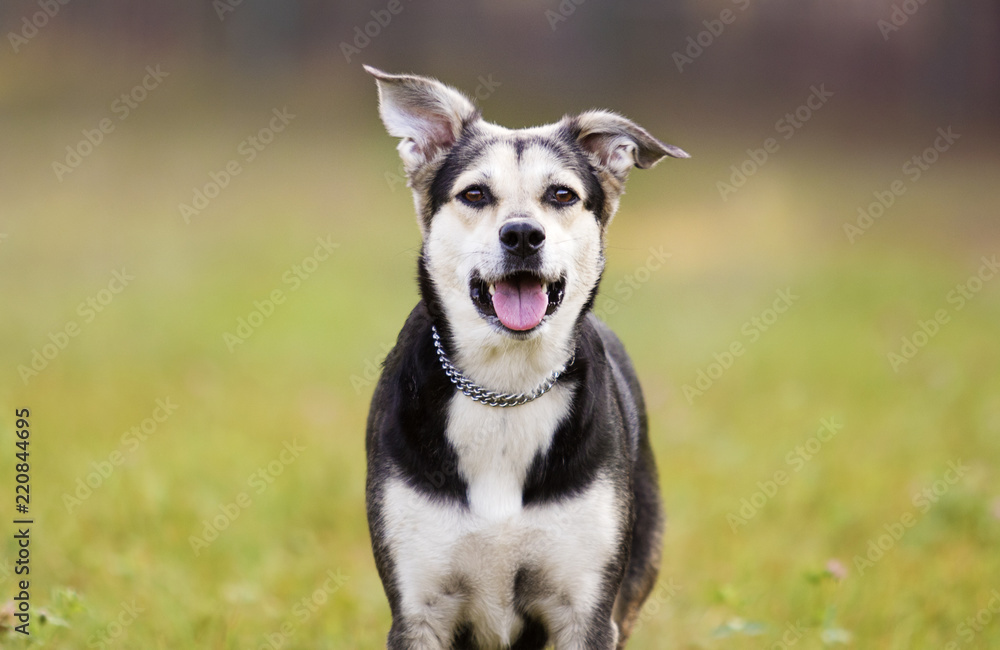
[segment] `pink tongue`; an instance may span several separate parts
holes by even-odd
[[[502,324],[512,330],[520,331],[532,329],[540,323],[546,312],[549,297],[543,292],[540,280],[528,277],[523,277],[505,281],[496,282],[495,293],[492,298],[495,311]]]

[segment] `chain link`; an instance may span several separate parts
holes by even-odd
[[[457,368],[449,360],[442,346],[435,326],[432,325],[432,335],[437,354],[442,367],[449,379],[461,392],[475,401],[494,407],[507,407],[521,405],[534,400],[543,395],[550,390],[568,366],[572,364],[575,357],[571,357],[567,364],[552,372],[541,385],[529,393],[520,393],[516,394],[496,392],[479,386],[469,379]]]

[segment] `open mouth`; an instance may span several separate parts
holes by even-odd
[[[506,329],[516,332],[526,332],[538,326],[546,316],[553,314],[560,306],[564,296],[565,284],[564,276],[555,281],[548,280],[531,271],[519,271],[489,281],[474,273],[470,281],[470,297],[481,314],[488,320],[495,320]]]

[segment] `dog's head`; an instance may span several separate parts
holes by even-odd
[[[402,139],[398,147],[414,195],[423,241],[421,272],[430,281],[423,298],[442,311],[451,328],[474,335],[484,344],[570,333],[582,312],[592,304],[604,265],[604,235],[617,207],[630,168],[649,168],[666,156],[689,157],[681,149],[662,143],[633,122],[608,111],[589,111],[542,127],[511,130],[484,121],[473,104],[458,91],[430,78],[390,74],[365,66],[378,82],[380,115],[390,134]]]

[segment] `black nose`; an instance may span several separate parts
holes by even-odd
[[[506,251],[523,258],[528,257],[538,252],[544,243],[545,237],[544,231],[538,221],[530,220],[523,220],[511,221],[504,224],[499,231],[500,242]]]

